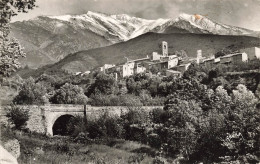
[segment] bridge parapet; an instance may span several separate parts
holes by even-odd
[[[66,115],[77,116],[77,115],[86,117],[88,119],[94,119],[98,117],[103,113],[107,111],[109,114],[113,115],[117,115],[119,116],[131,109],[132,107],[122,106],[99,106],[101,107],[87,105],[83,105],[61,104],[48,104],[46,105],[39,105],[41,106],[33,105],[18,105],[20,106],[18,107],[30,109],[29,110],[30,117],[27,123],[27,128],[32,131],[40,133],[43,133],[52,136],[53,134],[52,128],[56,120],[60,117]],[[141,110],[150,111],[158,108],[162,110],[163,106],[141,106],[143,107],[138,107],[139,109],[137,110]],[[2,116],[0,117],[5,117],[6,110],[5,112],[3,107],[0,108]]]
[[[49,105],[45,105],[44,108],[46,111],[55,112],[84,112],[85,108],[85,105],[81,105],[65,104],[47,104]]]

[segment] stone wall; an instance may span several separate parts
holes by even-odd
[[[3,147],[9,152],[17,159],[20,155],[20,145],[18,140],[16,139],[12,139],[14,140],[9,140],[5,143],[4,143]]]
[[[29,113],[30,117],[28,121],[27,120],[27,124],[26,128],[27,128],[31,131],[39,133],[44,133],[44,135],[46,131],[45,120],[45,108],[41,106],[33,105],[29,105],[31,106],[20,106],[21,108],[25,108],[29,109]]]
[[[84,116],[86,113],[86,118],[91,120],[92,119],[98,118],[101,114],[107,111],[112,115],[116,115],[120,116],[121,114],[126,112],[130,109],[135,109],[149,111],[158,108],[162,109],[164,107],[160,106],[149,106],[137,107],[115,106],[107,106],[99,107],[86,105],[86,106],[82,105],[78,105],[60,104],[56,105],[52,104],[53,105],[36,106],[38,105],[19,106],[22,108],[28,108],[29,110],[30,117],[28,121],[27,122],[27,127],[29,130],[34,132],[46,134],[52,136],[53,132],[52,133],[52,128],[55,122],[60,116],[64,115],[68,115],[77,116],[77,115]],[[0,113],[4,113],[3,111]],[[2,118],[4,117],[2,114]]]
[[[148,112],[158,108],[161,109],[163,109],[163,106],[148,106],[136,107],[118,106],[103,106],[99,107],[95,106],[86,106],[86,113],[87,119],[89,119],[98,118],[100,115],[101,114],[105,112],[105,111],[109,112],[109,114],[120,116],[120,115],[125,113],[129,110],[131,109],[142,110],[148,111]]]

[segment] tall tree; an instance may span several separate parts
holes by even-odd
[[[20,64],[18,61],[19,56],[20,57],[24,57],[25,55],[19,43],[16,39],[12,38],[8,38],[10,31],[9,23],[10,23],[12,17],[16,15],[20,12],[27,12],[35,7],[35,1],[37,0],[1,0],[0,3],[0,78],[8,76],[12,72],[19,68]]]

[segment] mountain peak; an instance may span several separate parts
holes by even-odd
[[[199,34],[206,34],[229,35],[250,35],[253,31],[241,28],[226,25],[215,22],[205,16],[198,14],[192,14],[194,15],[184,13],[180,14],[177,19],[161,19],[151,20],[140,18],[135,17],[125,14],[120,14],[114,15],[106,14],[98,12],[88,11],[86,14],[76,15],[46,16],[57,21],[61,21],[58,27],[62,27],[62,23],[66,22],[72,24],[75,29],[86,29],[91,31],[108,39],[111,43],[115,43],[128,40],[148,32],[165,33],[187,32]]]

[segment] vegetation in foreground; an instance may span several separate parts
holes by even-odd
[[[64,163],[78,164],[85,163],[101,164],[110,163],[112,164],[117,163],[140,163],[147,164],[153,163],[161,159],[166,161],[166,159],[161,157],[157,154],[156,155],[156,150],[146,145],[138,143],[139,142],[128,141],[121,139],[92,140],[84,143],[76,142],[73,138],[67,137],[59,137],[49,138],[43,135],[38,134],[26,133],[15,133],[12,131],[3,128],[1,129],[3,137],[14,138],[18,139],[20,143],[21,147],[21,154],[17,162],[22,164],[35,163],[44,164],[55,163],[53,164]],[[169,163],[172,163],[173,159],[168,158]]]

